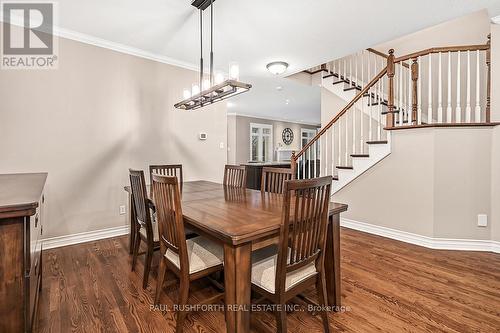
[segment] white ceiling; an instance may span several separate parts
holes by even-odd
[[[215,68],[227,71],[227,64],[231,61],[237,61],[241,68],[241,80],[254,84],[253,91],[236,98],[233,106],[229,112],[319,122],[319,88],[301,86],[294,82],[274,77],[266,71],[265,64],[279,59],[290,63],[289,74],[391,39],[482,9],[487,8],[492,17],[500,14],[500,0],[424,0],[412,1],[390,0],[313,0],[216,0],[215,5]],[[191,0],[59,0],[59,20],[58,25],[62,28],[143,50],[150,53],[170,57],[195,68],[199,62],[199,16],[197,10],[190,5]],[[276,85],[284,86],[282,93],[275,90]],[[284,104],[288,97],[290,104]],[[204,22],[208,24],[208,15]]]

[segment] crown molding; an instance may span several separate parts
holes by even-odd
[[[256,115],[246,114],[234,112],[232,113],[227,113],[227,116],[239,116],[243,117],[259,119],[273,121],[283,122],[312,126],[321,127],[321,124],[312,122],[308,122],[298,121],[286,119],[275,117],[264,117]]]
[[[197,65],[155,53],[150,52],[124,44],[114,42],[94,36],[59,27],[55,24],[53,34],[55,36],[79,42],[90,45],[107,49],[121,53],[134,56],[145,59],[151,60],[157,62],[175,66],[194,71],[199,71]],[[15,15],[11,17],[11,22],[3,22],[3,11],[0,11],[0,22],[9,23],[13,25],[20,26],[24,26],[24,20],[20,17]]]

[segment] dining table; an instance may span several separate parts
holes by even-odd
[[[232,310],[226,312],[226,326],[227,332],[246,333],[250,331],[251,277],[251,252],[278,242],[283,206],[283,195],[244,188],[229,187],[218,183],[207,181],[188,181],[183,183],[182,192],[182,209],[185,226],[198,234],[209,238],[223,246],[224,252],[224,275],[225,301],[227,308]],[[329,213],[326,243],[325,264],[327,295],[328,305],[334,309],[338,309],[341,305],[340,237],[340,214],[348,209],[346,204],[331,202],[329,208]],[[129,196],[130,242],[130,252],[136,236],[136,219],[130,186],[123,187]]]

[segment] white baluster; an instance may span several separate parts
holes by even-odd
[[[307,160],[307,166],[309,173],[307,178],[311,178],[312,173],[311,172],[311,146],[308,147],[310,148],[307,148],[308,153],[309,157]]]
[[[433,122],[432,115],[433,117],[432,100],[432,53],[430,53],[428,57],[429,61],[428,70],[429,79],[428,88],[428,100],[427,121],[429,125]]]
[[[381,78],[378,85],[379,89],[378,96],[378,109],[377,113],[378,113],[377,132],[377,140],[381,141],[381,126],[382,118],[381,120],[382,114],[381,116],[382,111],[382,107],[381,102],[382,104],[383,85],[383,78]]]
[[[421,73],[422,72],[421,68],[422,66],[421,57],[417,57],[418,63],[418,82],[417,91],[418,91],[417,95],[418,100],[417,104],[417,111],[418,125],[422,124],[422,106],[421,108],[422,102],[422,83],[423,79]]]
[[[481,121],[481,115],[480,94],[480,52],[481,51],[477,50],[476,59],[476,102],[475,113],[475,117],[474,119],[476,123],[480,123]]]
[[[304,151],[303,155],[302,156],[302,179],[303,179],[307,178],[305,176],[305,167],[306,161],[305,156],[306,158],[306,152],[308,151]]]
[[[357,103],[354,103],[352,111],[352,153],[355,154],[356,150],[356,115]]]
[[[461,98],[460,94],[461,92],[461,53],[462,52],[458,51],[457,68],[457,103],[455,111],[456,115],[455,122],[457,123],[461,123],[461,108],[460,104]]]
[[[363,96],[360,98],[361,104],[361,108],[360,129],[360,153],[363,154],[364,152],[364,144],[363,140],[364,136],[364,125],[365,105],[366,103]],[[362,90],[365,86],[364,81],[364,61],[363,54],[365,53],[362,53],[361,72],[361,82]]]
[[[358,53],[356,53],[355,56],[355,79],[354,86],[356,87],[358,84],[359,79],[358,78]]]
[[[471,80],[470,75],[471,77],[470,68],[470,51],[467,51],[467,66],[466,91],[466,112],[465,110],[466,123],[470,123],[471,121],[472,114],[471,105]]]
[[[443,117],[442,96],[442,54],[443,53],[439,52],[438,57],[438,63],[439,61],[438,68],[438,110],[437,108],[438,116],[438,123],[443,123]]]
[[[402,126],[403,126],[403,112],[402,108],[403,104],[402,105],[403,95],[403,67],[401,62],[399,65],[399,110],[398,119],[399,117],[399,125]]]
[[[347,66],[346,68],[346,60],[344,57],[343,66],[344,64],[343,68],[344,66],[343,71],[344,69],[343,76],[343,80],[346,81],[346,74],[347,76],[346,70]]]
[[[331,143],[332,148],[331,159],[331,173],[332,177],[334,175],[335,157],[335,140],[334,142],[335,134],[335,124],[333,124],[331,128],[332,128],[331,135],[332,145]]]
[[[348,113],[349,113],[348,111],[345,115],[345,122],[344,120],[345,128],[345,164],[343,165],[347,166],[348,164]]]
[[[349,56],[349,85],[352,86],[353,78],[352,63],[352,59],[353,55]]]
[[[452,88],[451,83],[452,85],[451,78],[451,52],[448,52],[448,79],[447,96],[447,100],[446,119],[447,123],[451,123],[452,121]]]
[[[314,162],[313,160],[314,177],[311,178],[316,178],[317,176],[317,145],[317,141],[315,141],[312,146],[313,148],[314,146],[313,150]]]
[[[369,134],[368,132],[369,141],[372,141],[373,139],[373,123],[372,125],[373,118],[372,95],[371,97],[372,92],[371,87],[368,92],[369,100],[368,98],[369,115],[368,119],[369,123],[369,130],[368,128]]]
[[[324,149],[321,149],[321,144],[320,147],[321,151],[320,152],[320,156],[322,155],[325,157],[322,159],[322,163],[324,163],[324,169],[325,171],[323,175],[324,176],[328,175],[328,133],[329,129],[325,132],[324,139]],[[322,135],[321,138],[323,137]]]
[[[341,165],[341,133],[342,129],[341,124],[342,119],[339,119],[338,122],[338,154],[337,152],[338,158],[338,165]]]
[[[410,67],[407,72],[408,73],[407,77],[408,77],[407,83],[408,87],[407,106],[407,115],[408,125],[412,125],[413,124],[412,113],[412,84],[411,71],[411,67]],[[409,61],[410,66],[412,62],[410,58]]]

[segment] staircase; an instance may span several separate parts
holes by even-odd
[[[369,49],[304,71],[312,75],[321,75],[321,85],[326,89],[348,103],[343,109],[333,113],[333,117],[300,152],[292,154],[292,166],[298,179],[303,179],[328,175],[333,175],[333,193],[337,192],[389,155],[391,154],[391,131],[396,130],[404,130],[428,127],[453,127],[490,125],[490,61],[490,36],[485,45],[470,45],[450,47],[435,47],[395,58],[394,50],[390,50],[388,55]]]

